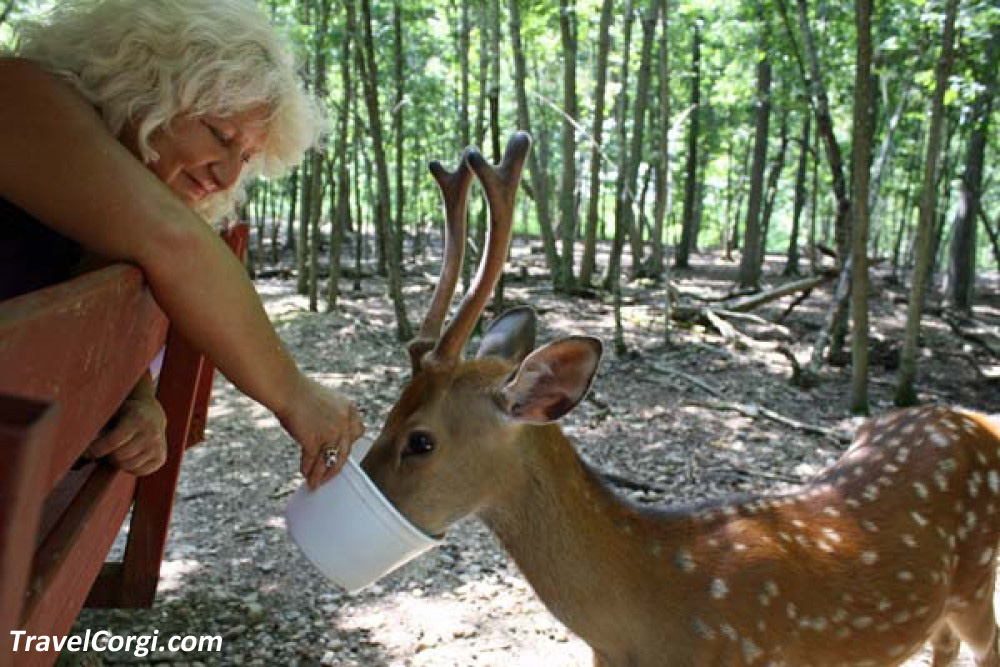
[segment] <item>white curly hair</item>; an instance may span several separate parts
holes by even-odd
[[[196,209],[213,222],[228,214],[242,195],[242,183],[258,175],[278,176],[299,162],[307,149],[317,144],[328,128],[321,105],[305,92],[299,80],[290,46],[250,0],[60,0],[52,11],[37,20],[25,20],[17,26],[14,55],[30,60],[68,82],[96,107],[109,130],[117,137],[127,123],[137,123],[140,158],[148,163],[159,157],[148,141],[157,128],[169,131],[170,122],[180,114],[227,116],[263,106],[269,110],[267,139],[262,151],[243,171],[240,186],[209,197]]]

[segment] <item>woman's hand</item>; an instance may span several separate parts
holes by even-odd
[[[310,488],[315,488],[337,474],[346,462],[354,442],[364,434],[364,427],[359,413],[354,405],[338,393],[302,375],[293,396],[287,403],[288,408],[277,416],[286,430],[302,447],[300,469]]]
[[[156,398],[152,381],[147,372],[123,403],[109,425],[89,447],[86,454],[94,458],[106,457],[114,466],[137,476],[147,475],[159,469],[166,460],[167,450],[165,431],[166,419],[164,412]]]

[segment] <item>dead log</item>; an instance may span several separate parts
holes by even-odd
[[[772,290],[767,291],[726,304],[726,310],[737,312],[746,312],[754,309],[764,304],[798,292],[808,291],[830,280],[831,276],[827,274],[821,274],[797,281],[792,281]]]

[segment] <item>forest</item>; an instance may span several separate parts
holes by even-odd
[[[239,217],[252,225],[250,269],[278,331],[305,368],[358,400],[371,438],[395,401],[408,367],[404,347],[418,327],[440,269],[444,213],[427,163],[438,159],[451,170],[469,144],[495,162],[514,130],[528,131],[534,142],[522,180],[511,253],[489,313],[528,303],[541,313],[543,336],[588,332],[605,340],[605,358],[591,394],[564,427],[607,481],[639,504],[699,500],[723,493],[789,489],[839,457],[862,416],[920,403],[952,403],[994,413],[1000,400],[1000,148],[996,100],[1000,73],[1000,6],[993,0],[727,0],[258,0],[299,48],[303,80],[326,104],[330,128],[324,144],[286,178],[252,182]],[[354,599],[314,585],[275,523],[296,471],[290,446],[261,460],[261,447],[286,440],[278,424],[227,385],[216,400],[208,444],[188,454],[158,606],[147,612],[87,612],[76,628],[111,627],[124,634],[157,629],[226,633],[232,664],[570,665],[586,663],[586,651],[540,607],[514,568],[479,524],[463,524],[443,546]],[[463,286],[475,271],[488,225],[487,207],[473,186]],[[50,7],[48,0],[0,0],[0,47],[14,43],[18,18]]]
[[[784,289],[803,294],[831,278],[837,298],[799,379],[806,384],[825,360],[852,364],[851,409],[866,413],[868,275],[881,269],[909,291],[909,309],[895,400],[899,406],[915,403],[915,363],[922,310],[929,292],[958,315],[970,316],[977,297],[976,279],[1000,261],[995,131],[990,131],[1000,53],[1000,8],[987,1],[858,3],[761,0],[722,3],[660,0],[561,0],[557,3],[517,0],[261,2],[299,47],[303,80],[327,105],[330,131],[325,144],[287,178],[250,183],[241,217],[255,227],[250,269],[261,276],[290,271],[313,308],[335,309],[351,275],[359,281],[368,269],[384,278],[399,341],[412,337],[414,316],[402,295],[407,271],[441,235],[438,195],[424,165],[474,144],[496,160],[507,134],[521,128],[535,138],[517,221],[517,237],[536,243],[554,293],[621,302],[621,286],[645,280],[664,286],[666,325],[705,315],[690,312],[671,282],[708,250],[736,268],[729,297],[761,291],[773,281],[763,270],[768,254],[783,255],[782,277],[817,277]],[[0,15],[0,43],[11,42],[18,15],[45,10],[45,1],[7,0]],[[486,227],[485,206],[473,206],[466,275],[475,265]],[[616,307],[615,350],[625,354],[620,312]]]

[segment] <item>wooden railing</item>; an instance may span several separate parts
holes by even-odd
[[[0,667],[53,664],[58,654],[14,652],[12,630],[23,630],[29,635],[63,636],[68,632],[82,607],[149,607],[154,598],[183,451],[203,438],[214,369],[197,349],[172,329],[147,288],[137,267],[114,265],[67,282],[0,303]],[[156,394],[167,416],[167,461],[156,473],[139,479],[99,462],[74,470],[74,464],[115,412],[164,345],[166,350]],[[125,554],[119,563],[105,560],[131,507]],[[239,257],[245,253],[247,228],[240,224],[225,234],[226,241]]]

